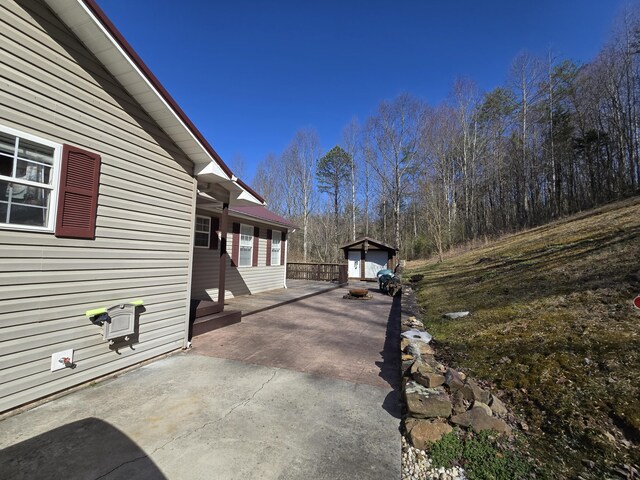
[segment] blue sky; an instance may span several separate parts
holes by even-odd
[[[100,6],[231,168],[239,155],[245,159],[244,179],[251,181],[257,163],[270,152],[281,153],[299,128],[312,127],[318,131],[325,152],[339,141],[342,129],[354,116],[362,120],[372,113],[379,102],[406,91],[435,104],[448,97],[453,80],[463,76],[473,79],[484,92],[504,83],[512,60],[522,49],[544,56],[549,48],[564,58],[582,62],[592,60],[608,37],[614,20],[624,5],[637,5],[640,0],[505,0],[287,1],[99,0]]]

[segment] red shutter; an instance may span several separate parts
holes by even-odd
[[[259,227],[254,227],[253,247],[253,251],[252,266],[258,266],[258,261],[259,239],[260,231]]]
[[[62,154],[61,172],[55,235],[60,237],[95,239],[95,231],[101,159],[100,155],[64,144]]]
[[[210,222],[210,249],[217,250],[219,245],[219,239],[218,235],[219,225],[219,218],[215,217],[211,217]]]
[[[238,265],[239,254],[240,242],[240,223],[232,223],[232,237],[233,235],[232,245],[231,266],[237,267]]]
[[[268,228],[267,232],[267,236],[266,257],[266,266],[270,266],[271,264],[271,259],[272,239],[272,230]]]
[[[286,242],[287,232],[283,231],[281,234],[281,259],[280,263],[281,265],[285,265],[285,260]]]

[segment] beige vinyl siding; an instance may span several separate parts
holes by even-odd
[[[238,223],[260,227],[260,232],[258,258],[258,267],[231,267],[229,262],[226,269],[225,297],[230,298],[241,295],[254,294],[273,289],[283,288],[285,283],[285,266],[266,266],[267,244],[266,233],[267,229],[278,229],[268,225],[230,216],[227,240],[227,250],[231,256],[233,245],[232,223]],[[192,278],[192,295],[195,299],[216,301],[218,292],[218,278],[219,250],[195,248]],[[210,212],[198,210],[198,214],[206,216],[215,216]]]
[[[189,160],[49,10],[38,2],[0,2],[0,124],[61,144],[68,143],[101,155],[102,160],[95,240],[63,239],[50,234],[0,229],[0,412],[180,348],[184,340],[186,304],[189,293],[189,258],[191,247],[194,181]],[[143,298],[146,310],[140,317],[138,342],[133,349],[125,347],[116,352],[102,338],[102,329],[90,323],[83,313],[89,309],[122,303]],[[50,373],[50,354],[73,347],[76,368]]]

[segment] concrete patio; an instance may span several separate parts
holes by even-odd
[[[253,295],[244,295],[225,300],[225,308],[230,309],[241,310],[243,317],[278,306],[297,301],[329,291],[341,288],[338,284],[327,282],[317,282],[301,280],[295,280],[287,279],[287,288],[273,290]]]
[[[3,420],[0,427],[0,478],[135,479],[299,479],[400,479],[400,409],[398,400],[399,352],[397,348],[400,308],[399,302],[374,291],[372,300],[352,301],[341,299],[346,290],[339,288],[285,303],[262,298],[242,322],[195,337],[193,350],[171,355],[110,380],[104,381]],[[313,289],[298,292],[318,293]]]

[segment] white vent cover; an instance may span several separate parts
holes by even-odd
[[[128,336],[135,333],[135,305],[129,304],[120,304],[107,309],[107,313],[110,318],[110,322],[106,320],[103,325],[103,338],[106,340],[111,340]]]

